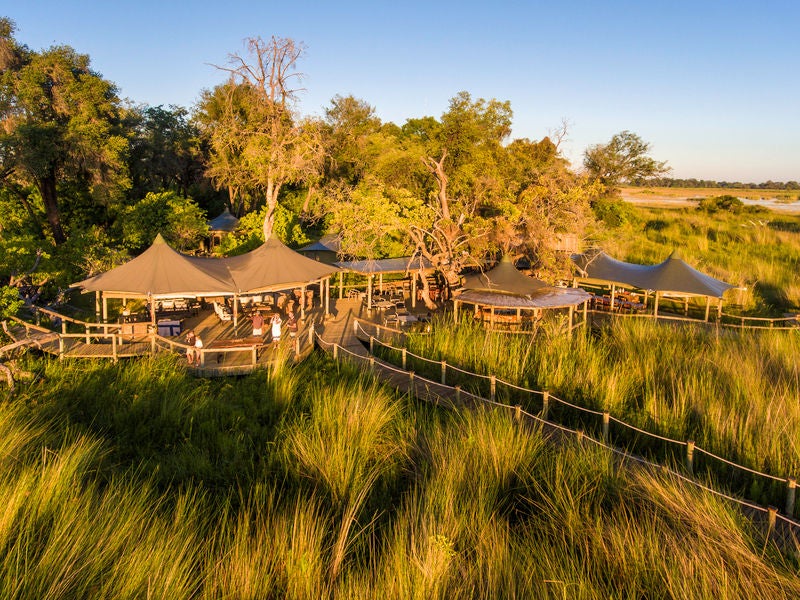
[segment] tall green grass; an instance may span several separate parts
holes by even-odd
[[[433,329],[433,335],[409,336],[408,345],[411,352],[485,375],[494,375],[511,383],[546,390],[560,398],[594,410],[606,410],[619,419],[646,430],[681,440],[693,440],[705,449],[746,466],[784,477],[800,474],[800,363],[800,339],[791,332],[728,333],[696,326],[675,326],[643,320],[620,320],[592,335],[520,336],[486,332],[480,325],[465,321],[457,326],[443,322]],[[535,398],[528,406],[538,410]],[[438,372],[439,366],[434,364],[431,374]]]
[[[792,555],[765,541],[736,510],[715,498],[663,475],[616,463],[608,453],[566,442],[548,443],[537,429],[524,428],[509,415],[494,411],[451,413],[398,396],[353,369],[315,356],[301,366],[222,381],[198,381],[187,377],[180,364],[163,358],[105,366],[32,360],[26,366],[41,377],[0,402],[0,528],[0,597],[13,599],[178,598],[590,598],[637,597],[693,598],[792,597],[800,593],[800,578]]]

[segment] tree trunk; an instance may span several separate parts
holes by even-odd
[[[267,206],[263,227],[264,236],[265,242],[269,239],[273,232],[277,203],[278,193],[280,189],[280,184],[276,184],[272,179],[268,179],[267,190],[266,196]]]
[[[37,186],[41,194],[45,208],[46,217],[51,229],[54,240],[57,245],[62,244],[67,241],[60,220],[60,214],[58,206],[55,171],[51,171],[47,176],[37,181]]]
[[[15,383],[12,372],[4,363],[0,363],[0,374],[4,375],[9,389],[12,392],[15,388]]]

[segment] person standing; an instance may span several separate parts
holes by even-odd
[[[298,324],[294,312],[289,312],[285,326],[288,331],[291,338],[293,338],[296,336],[298,329]]]
[[[279,314],[275,313],[271,319],[271,329],[272,339],[273,343],[277,344],[280,340],[281,336],[282,320]]]
[[[264,319],[260,311],[256,310],[253,314],[252,319],[252,333],[253,337],[260,337],[263,335],[263,331]]]
[[[187,361],[189,365],[193,365],[195,356],[195,348],[196,336],[193,330],[190,329],[186,335],[186,342],[187,346],[186,353]]]
[[[199,366],[201,366],[201,358],[203,343],[200,337],[196,335],[194,346],[194,363]]]

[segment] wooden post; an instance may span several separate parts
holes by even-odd
[[[333,356],[334,360],[338,360],[338,348],[339,348],[338,344],[334,343],[333,346]]]
[[[520,405],[515,405],[515,410],[514,417],[518,424],[519,423],[521,422],[522,414],[522,410]]]
[[[768,506],[768,524],[770,531],[774,529],[776,522],[777,508],[773,506]]]
[[[374,338],[371,334],[370,336],[369,343],[369,348],[370,354],[373,354],[374,352]]]
[[[344,271],[340,271],[339,274],[339,299],[343,299],[343,289],[344,285],[343,283]]]
[[[446,385],[446,360],[442,360],[441,363],[441,383],[442,385]]]
[[[308,335],[308,339],[309,345],[313,347],[314,343],[315,330],[314,329],[314,323],[312,322],[309,327]]]
[[[416,295],[417,279],[416,274],[412,274],[411,279],[411,304],[412,308],[416,308],[416,301],[417,293]]]
[[[234,293],[233,300],[233,320],[234,336],[236,330],[238,326],[238,314],[239,298],[237,293]]]
[[[490,399],[494,402],[496,398],[496,376],[491,374],[490,379]]]
[[[372,297],[373,281],[374,275],[369,273],[368,277],[367,296],[367,309],[370,310],[372,309]]]
[[[582,445],[583,441],[584,433],[582,430],[577,430],[576,433],[578,445]]]
[[[457,404],[460,404],[461,398],[461,387],[460,385],[456,385],[455,387],[454,385],[455,395],[455,400]]]
[[[99,321],[101,317],[101,294],[103,294],[99,291],[96,291],[95,296],[95,311],[96,317]]]
[[[115,335],[113,336],[112,337],[112,360],[116,363],[118,359],[117,352],[117,336]]]
[[[108,300],[107,298],[104,294],[102,297],[102,319],[104,323],[108,321]]]
[[[542,394],[543,394],[542,398],[543,404],[541,415],[542,420],[548,420],[549,404],[549,391],[543,391]]]
[[[64,338],[61,336],[59,336],[59,355],[58,353],[59,360],[62,360],[64,356],[65,352],[65,347]]]
[[[306,310],[305,312],[306,304],[306,285],[301,286],[301,298],[299,299],[300,303],[301,311],[301,319],[305,319]]]
[[[785,511],[786,515],[790,517],[794,517],[794,513],[796,490],[796,479],[791,477],[787,481],[787,493]]]
[[[407,369],[407,349],[403,348],[401,353],[402,355],[402,369],[405,370]]]
[[[409,391],[410,395],[414,396],[415,394],[415,375],[414,371],[410,371],[409,374]]]
[[[657,317],[658,315],[659,300],[660,294],[657,290],[654,297],[654,317]]]
[[[614,312],[615,303],[616,289],[615,284],[612,283],[610,299],[610,312]]]
[[[604,411],[602,417],[602,431],[603,441],[606,442],[608,441],[609,433],[610,418],[610,414],[608,411]]]
[[[257,363],[257,348],[254,344],[251,349],[251,366],[254,367]],[[300,352],[296,352],[297,355]]]
[[[370,370],[374,372],[375,368],[375,360],[374,356],[370,356],[369,359]]]
[[[571,337],[573,325],[574,307],[575,306],[570,305],[568,310],[569,318],[569,334]]]
[[[354,334],[356,334],[357,335],[359,327],[359,323],[358,323],[357,319],[354,319],[353,324]]]
[[[711,300],[710,296],[706,296],[706,301],[705,314],[704,321],[707,322],[709,321],[710,313],[710,306]]]
[[[330,275],[324,279],[325,295],[325,316],[327,317],[330,313]]]
[[[694,468],[693,459],[695,446],[695,442],[696,441],[692,440],[687,441],[686,460],[686,465],[687,471],[691,474],[693,474],[693,466]]]
[[[301,351],[300,344],[300,337],[296,337],[294,340],[294,346],[295,354],[299,356]]]
[[[458,315],[459,301],[454,299],[453,303],[454,309],[454,321],[457,325],[458,321]]]

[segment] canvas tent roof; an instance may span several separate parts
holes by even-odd
[[[209,228],[212,231],[217,231],[230,232],[235,230],[240,220],[230,213],[229,209],[225,207],[224,211],[219,215],[208,222]]]
[[[496,266],[487,272],[465,276],[463,290],[458,297],[459,301],[475,304],[505,308],[555,308],[578,305],[589,299],[590,294],[579,288],[559,288],[525,275],[518,270],[510,259],[505,258]]]
[[[696,270],[681,259],[678,253],[674,251],[664,262],[654,265],[639,265],[616,260],[602,252],[573,255],[572,260],[578,267],[584,277],[630,285],[641,289],[665,292],[672,292],[703,296],[720,297],[733,286],[727,283],[713,278]]]
[[[275,237],[271,238],[254,250],[242,255],[220,259],[230,272],[238,293],[266,291],[272,289],[286,289],[303,285],[311,281],[320,279],[338,271],[337,267],[319,262],[306,257],[287,247]]]
[[[338,253],[341,247],[341,239],[339,234],[326,234],[317,241],[298,249],[298,252],[327,252]]]
[[[211,272],[205,269],[194,260],[172,249],[159,233],[151,246],[142,254],[122,265],[106,272],[74,284],[88,291],[100,291],[138,296],[169,297],[183,294],[210,295],[229,294],[233,292],[230,278],[226,271]]]
[[[159,234],[151,247],[139,256],[124,264],[107,272],[74,284],[88,291],[101,291],[132,296],[148,296],[157,297],[230,295],[241,293],[283,289],[301,286],[336,272],[337,268],[305,257],[291,250],[274,237],[252,251],[236,257],[220,258],[193,257],[184,255],[172,249]]]
[[[344,261],[333,263],[337,266],[344,270],[356,272],[367,275],[371,274],[390,273],[404,273],[411,270],[416,270],[419,264],[419,259],[412,257],[401,257],[399,258],[394,258],[367,260]],[[429,261],[423,259],[424,270],[434,270]]]

